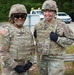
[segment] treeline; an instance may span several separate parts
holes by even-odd
[[[41,9],[42,3],[46,0],[0,0],[0,22],[4,21],[8,21],[8,16],[10,8],[13,4],[20,3],[25,5],[27,9],[28,13],[28,15],[31,9],[32,8],[36,9],[40,7]],[[59,11],[63,11],[69,14],[69,13],[74,12],[74,0],[55,0],[57,3],[59,10]]]

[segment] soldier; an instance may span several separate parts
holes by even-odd
[[[31,33],[27,27],[23,26],[24,22],[26,19],[27,15],[27,11],[25,6],[21,4],[16,4],[12,5],[12,6],[9,13],[9,24],[7,25],[2,25],[0,28],[0,62],[1,68],[0,66],[1,70],[0,75],[27,75],[28,73],[28,69],[32,66],[33,62],[34,45],[34,43],[33,38]]]
[[[42,8],[42,10],[44,15],[44,19],[42,20],[37,24],[36,25],[34,29],[34,35],[36,42],[37,51],[38,57],[38,65],[41,75],[64,75],[65,68],[64,65],[64,60],[66,47],[72,44],[74,39],[74,35],[72,31],[70,29],[64,22],[60,20],[55,18],[55,14],[56,14],[58,9],[55,1],[51,0],[47,0],[43,3]]]

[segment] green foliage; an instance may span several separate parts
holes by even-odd
[[[64,75],[74,75],[74,68],[70,68],[72,69],[66,70]],[[68,65],[67,64],[67,66],[68,66]]]
[[[63,75],[74,75],[74,63],[72,62],[65,62],[65,74]]]
[[[59,10],[59,11],[63,11],[69,14],[69,13],[74,12],[74,0],[55,0],[57,3]]]
[[[72,46],[68,46],[66,49],[66,53],[69,54],[69,53],[74,54],[74,45],[70,45]]]
[[[62,10],[68,13],[69,15],[70,12],[68,11],[71,11],[72,3],[70,2],[65,2],[62,7]]]
[[[8,21],[8,16],[10,8],[12,5],[17,3],[24,4],[26,6],[28,13],[28,15],[32,7],[35,9],[39,8],[40,7],[41,9],[42,3],[46,0],[0,0],[0,22],[4,21]],[[55,0],[57,3],[59,10],[60,11],[64,11],[68,13],[74,12],[74,0],[64,0],[66,1],[62,0]]]

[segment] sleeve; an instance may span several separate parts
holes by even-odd
[[[70,45],[74,42],[74,33],[72,31],[67,25],[63,24],[61,26],[57,28],[57,34],[59,35],[58,38],[57,43],[63,47],[66,47]]]
[[[58,37],[57,43],[63,47],[66,47],[72,44],[73,42],[73,40],[65,37]]]
[[[5,63],[3,64],[11,68],[14,68],[17,64],[14,60],[9,53],[8,49],[10,44],[8,43],[10,42],[8,34],[8,30],[3,28],[3,29],[0,30],[0,59]]]

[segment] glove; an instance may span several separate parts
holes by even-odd
[[[29,60],[28,63],[27,63],[23,66],[18,65],[13,69],[18,73],[22,73],[27,71],[32,65],[32,64]]]
[[[50,38],[51,40],[56,42],[58,39],[58,35],[56,33],[52,32],[50,34]]]
[[[29,60],[28,63],[23,66],[23,67],[25,71],[29,69],[32,65],[32,64]]]
[[[18,65],[13,69],[18,73],[23,73],[25,71],[23,67],[23,66]]]

